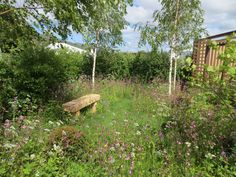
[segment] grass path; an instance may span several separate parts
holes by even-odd
[[[102,98],[98,105],[98,110],[96,114],[92,114],[88,113],[82,115],[78,127],[88,136],[96,142],[103,144],[110,143],[118,140],[127,142],[138,143],[141,138],[142,140],[144,136],[153,133],[150,131],[156,131],[160,126],[164,116],[166,116],[166,112],[165,109],[168,109],[166,102],[153,93],[155,89],[146,87],[144,88],[139,85],[127,85],[123,83],[117,83],[103,84],[99,83],[99,89],[98,93],[100,93]],[[88,87],[82,87],[85,88],[82,92],[84,95],[88,89],[85,89]],[[163,92],[161,89],[158,91]]]

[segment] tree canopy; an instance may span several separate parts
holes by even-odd
[[[173,47],[173,40],[175,40],[175,51],[187,49],[191,46],[189,42],[194,39],[200,37],[205,30],[202,26],[204,20],[203,16],[204,12],[201,7],[201,0],[191,0],[193,1],[185,0],[180,0],[176,1],[170,0],[158,0],[161,2],[161,6],[160,10],[156,10],[153,15],[153,22],[148,22],[145,26],[141,28],[141,44],[148,43],[154,48],[160,47],[164,43],[168,45],[169,47]]]

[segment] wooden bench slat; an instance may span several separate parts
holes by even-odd
[[[66,111],[70,111],[68,112],[74,113],[78,112],[82,109],[86,107],[95,103],[100,100],[100,95],[96,94],[88,94],[90,95],[86,95],[79,98],[71,101],[64,104],[63,105],[63,106],[65,110]]]

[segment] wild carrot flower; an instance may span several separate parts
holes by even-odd
[[[138,135],[141,135],[141,133],[142,132],[138,131],[137,130],[136,135],[140,136]]]

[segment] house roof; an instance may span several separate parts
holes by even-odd
[[[51,44],[47,47],[54,50],[65,48],[66,48],[70,51],[74,52],[83,53],[87,51],[81,48],[77,47],[76,47],[66,43],[62,42],[57,42],[59,43]]]

